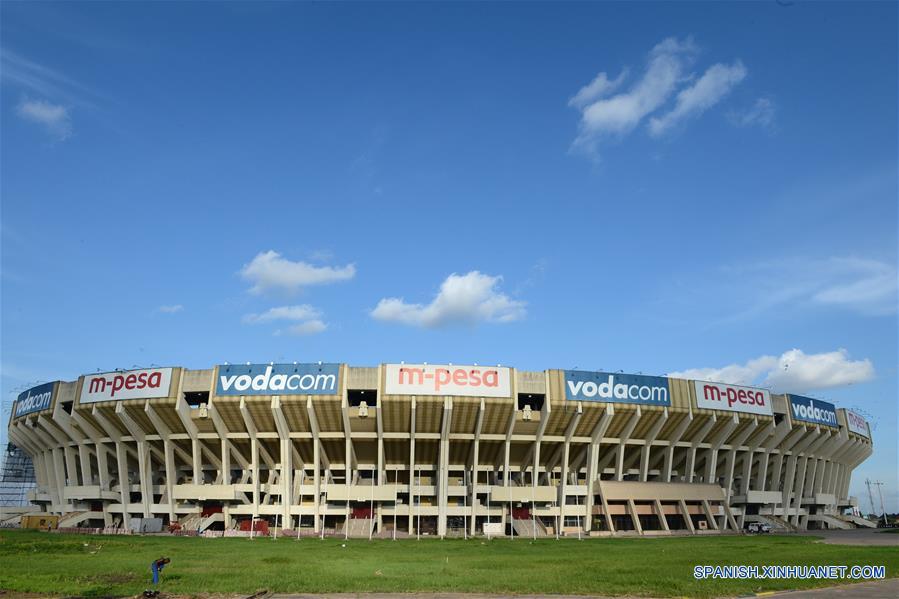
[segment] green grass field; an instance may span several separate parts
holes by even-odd
[[[133,596],[149,586],[149,562],[163,555],[172,557],[172,564],[164,571],[160,591],[171,594],[250,594],[263,588],[276,592],[412,592],[416,591],[557,594],[587,594],[709,597],[827,585],[815,581],[693,580],[693,565],[706,564],[885,565],[888,577],[899,577],[899,548],[824,545],[807,536],[745,536],[564,540],[438,540],[368,541],[324,539],[273,539],[86,536],[15,530],[0,531],[0,589],[68,596]]]

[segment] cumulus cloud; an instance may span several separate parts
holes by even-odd
[[[17,107],[16,112],[20,118],[40,125],[53,137],[59,141],[63,141],[72,135],[72,127],[68,109],[64,106],[51,103],[44,100],[35,100],[23,99]]]
[[[243,266],[240,273],[243,278],[254,285],[249,290],[256,295],[272,291],[295,292],[304,287],[316,285],[322,285],[352,279],[355,275],[355,266],[351,264],[341,267],[317,266],[301,261],[291,261],[282,257],[280,253],[270,250],[256,255],[251,262]]]
[[[789,391],[799,391],[839,387],[867,381],[874,377],[874,368],[869,359],[851,361],[848,351],[842,348],[832,352],[816,354],[805,354],[802,350],[793,349],[781,355],[776,366],[766,375],[764,383],[776,390]]]
[[[719,63],[709,67],[703,75],[692,85],[680,91],[677,96],[675,107],[667,113],[659,117],[654,117],[650,120],[649,128],[652,135],[661,135],[685,119],[697,116],[716,104],[746,77],[747,72],[742,62],[736,61],[731,66]]]
[[[274,330],[274,335],[288,334],[293,335],[308,335],[322,332],[327,329],[327,325],[322,319],[323,313],[313,306],[305,304],[275,307],[264,312],[248,314],[243,317],[243,322],[247,324],[264,324],[279,321],[290,321],[298,323],[289,326],[283,329]]]
[[[777,358],[773,356],[764,356],[747,361],[745,364],[731,364],[720,368],[710,367],[688,369],[683,371],[673,372],[667,375],[676,378],[710,381],[734,384],[751,385],[764,373],[770,371],[777,363]]]
[[[507,323],[523,318],[526,313],[526,302],[512,299],[497,289],[503,277],[491,276],[475,270],[463,275],[452,274],[444,280],[436,297],[427,305],[405,302],[403,298],[383,298],[370,313],[373,318],[384,321],[428,328],[436,328],[453,325],[472,325],[482,322]]]
[[[765,97],[760,97],[747,109],[740,111],[731,111],[728,115],[729,120],[735,125],[740,127],[759,126],[768,129],[774,127],[776,112],[776,105],[772,99]]]
[[[171,314],[180,312],[184,310],[184,306],[180,304],[174,305],[163,305],[158,307],[157,311],[161,313]]]
[[[873,365],[869,359],[852,360],[845,349],[815,354],[807,354],[799,349],[792,349],[778,356],[767,355],[752,359],[743,364],[732,364],[722,367],[696,368],[670,373],[671,377],[747,385],[763,385],[778,393],[789,392],[798,393],[844,386],[871,380],[875,374]]]

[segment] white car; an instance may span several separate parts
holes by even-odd
[[[770,533],[771,529],[770,525],[763,523],[753,522],[748,525],[747,529],[749,533]]]

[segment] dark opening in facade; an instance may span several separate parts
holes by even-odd
[[[363,390],[347,390],[348,401],[349,407],[358,407],[363,400],[369,407],[377,405],[377,390],[371,389],[367,389]]]
[[[203,392],[184,392],[184,399],[190,406],[195,408],[201,406],[199,405],[205,403],[208,404],[209,402],[209,394],[208,390]]]
[[[543,407],[545,400],[545,394],[541,394],[519,393],[517,402],[518,410],[523,410],[526,406],[530,406],[531,410],[538,413]]]

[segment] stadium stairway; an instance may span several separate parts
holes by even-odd
[[[515,535],[525,538],[542,537],[548,536],[545,526],[538,520],[535,521],[531,519],[513,519],[512,521]]]
[[[202,532],[209,528],[213,523],[220,522],[224,523],[224,513],[214,513],[200,520],[199,527],[199,531]]]
[[[831,515],[817,515],[809,517],[812,519],[827,524],[829,529],[839,529],[846,530],[854,528],[856,527],[854,525],[841,518]]]
[[[837,517],[841,519],[849,522],[859,527],[870,528],[877,528],[877,523],[871,521],[865,518],[853,515],[842,515]]]
[[[202,515],[194,513],[187,516],[179,520],[180,525],[181,523],[182,530],[187,531],[196,531],[202,519]]]
[[[797,532],[798,528],[792,524],[786,519],[779,516],[770,515],[764,517],[769,519],[769,523],[778,528],[792,532]]]
[[[58,524],[58,528],[76,528],[78,525],[94,516],[94,512],[88,511],[81,511],[77,512],[72,512],[60,517]],[[102,518],[102,513],[99,517]]]
[[[30,513],[22,513],[24,514],[17,513],[11,516],[4,516],[2,520],[0,520],[0,528],[16,528],[20,527],[22,517],[29,515],[35,514],[39,515],[39,512],[34,512]]]
[[[796,528],[785,520],[777,516],[769,515],[746,515],[746,522],[758,522],[768,524],[773,530],[777,530],[791,532],[795,532]]]

